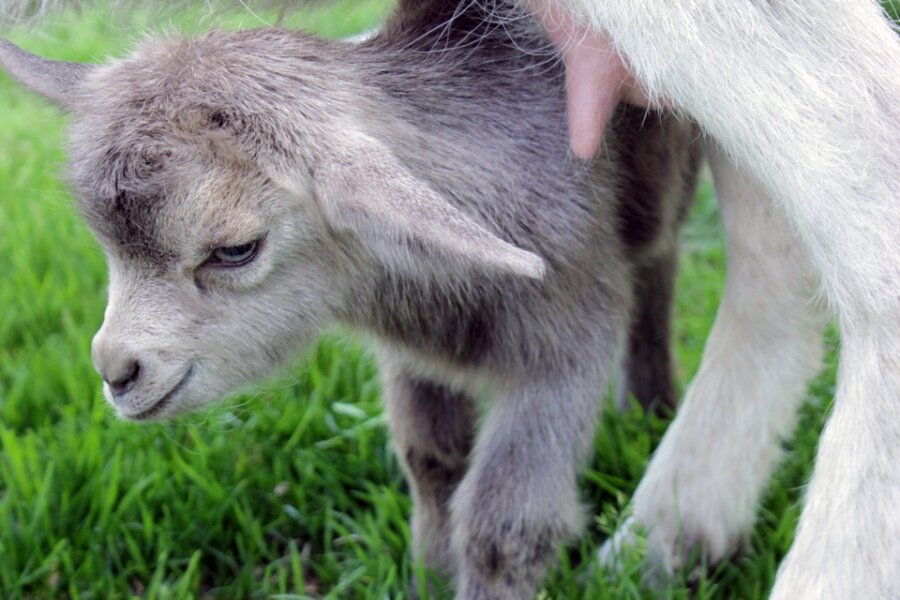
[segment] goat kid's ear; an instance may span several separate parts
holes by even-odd
[[[342,147],[333,158],[318,166],[314,175],[314,187],[324,215],[330,226],[338,232],[350,232],[375,257],[389,266],[404,268],[438,268],[448,265],[447,261],[540,279],[545,273],[545,263],[541,257],[504,241],[449,203],[401,164],[387,147],[365,134],[344,135]]]
[[[53,61],[28,53],[9,42],[0,39],[0,67],[4,68],[10,75],[32,91],[41,95],[61,108],[68,110],[72,109],[75,93],[86,75],[94,68],[90,65],[60,61]]]

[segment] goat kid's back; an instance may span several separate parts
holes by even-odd
[[[623,106],[618,112],[602,155],[590,164],[574,160],[568,153],[565,120],[564,75],[558,58],[538,28],[511,4],[499,3],[489,7],[436,0],[432,2],[405,2],[379,36],[359,48],[359,69],[382,108],[370,107],[367,126],[411,172],[450,202],[506,240],[543,258],[549,268],[540,282],[494,272],[469,273],[466,278],[450,277],[440,283],[442,300],[426,293],[421,303],[407,293],[411,289],[392,272],[376,284],[377,312],[365,326],[438,359],[517,372],[546,372],[571,365],[576,349],[611,341],[630,314],[641,315],[634,323],[651,336],[653,348],[636,348],[654,373],[634,374],[646,381],[631,386],[648,402],[656,398],[674,404],[667,351],[667,318],[676,229],[692,195],[699,158],[694,125]],[[655,308],[631,301],[634,280],[650,280],[640,293],[654,296]],[[666,269],[657,264],[665,255]]]

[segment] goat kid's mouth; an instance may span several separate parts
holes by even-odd
[[[180,380],[166,393],[158,400],[148,408],[133,414],[121,413],[121,416],[132,421],[138,421],[147,420],[160,414],[182,390],[188,383],[194,374],[194,366],[191,365]]]

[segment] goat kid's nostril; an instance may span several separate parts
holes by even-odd
[[[130,361],[122,370],[120,376],[105,380],[108,385],[113,396],[118,397],[128,392],[133,387],[139,376],[140,372],[140,364],[136,361]]]

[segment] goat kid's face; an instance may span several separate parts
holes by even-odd
[[[117,191],[113,196],[82,187],[94,172],[82,173],[76,161],[73,174],[87,218],[104,246],[109,264],[109,297],[103,325],[92,342],[93,361],[104,382],[104,394],[122,416],[137,420],[168,415],[218,399],[243,384],[264,375],[317,332],[321,324],[329,319],[329,305],[340,283],[331,275],[336,272],[322,248],[327,246],[313,215],[253,169],[243,173],[238,165],[205,164],[195,156],[179,156],[178,177],[161,187]]]
[[[310,201],[309,180],[295,176],[288,191],[237,148],[235,114],[187,103],[171,107],[141,87],[123,86],[118,70],[114,69],[94,74],[82,90],[86,100],[73,108],[70,177],[83,214],[105,249],[109,270],[109,296],[103,324],[92,343],[92,359],[104,382],[104,394],[120,416],[135,420],[165,417],[209,403],[266,374],[315,335],[328,319],[342,285],[333,242],[314,203]],[[130,89],[129,93],[108,94],[115,89]]]
[[[189,40],[148,44],[129,59],[101,67],[43,60],[0,40],[0,65],[33,90],[72,112],[70,176],[85,217],[106,250],[109,267],[109,300],[103,324],[93,341],[93,360],[104,381],[104,395],[122,417],[137,420],[165,417],[206,404],[267,373],[306,342],[341,311],[342,300],[367,267],[434,273],[480,268],[540,278],[543,260],[502,240],[446,202],[395,160],[388,149],[354,122],[350,103],[337,91],[323,87],[322,60],[300,61],[269,58],[281,47],[303,42],[296,34],[270,33],[254,54],[250,33],[216,33],[203,38],[211,50]],[[308,87],[305,97],[297,92],[297,80]]]

